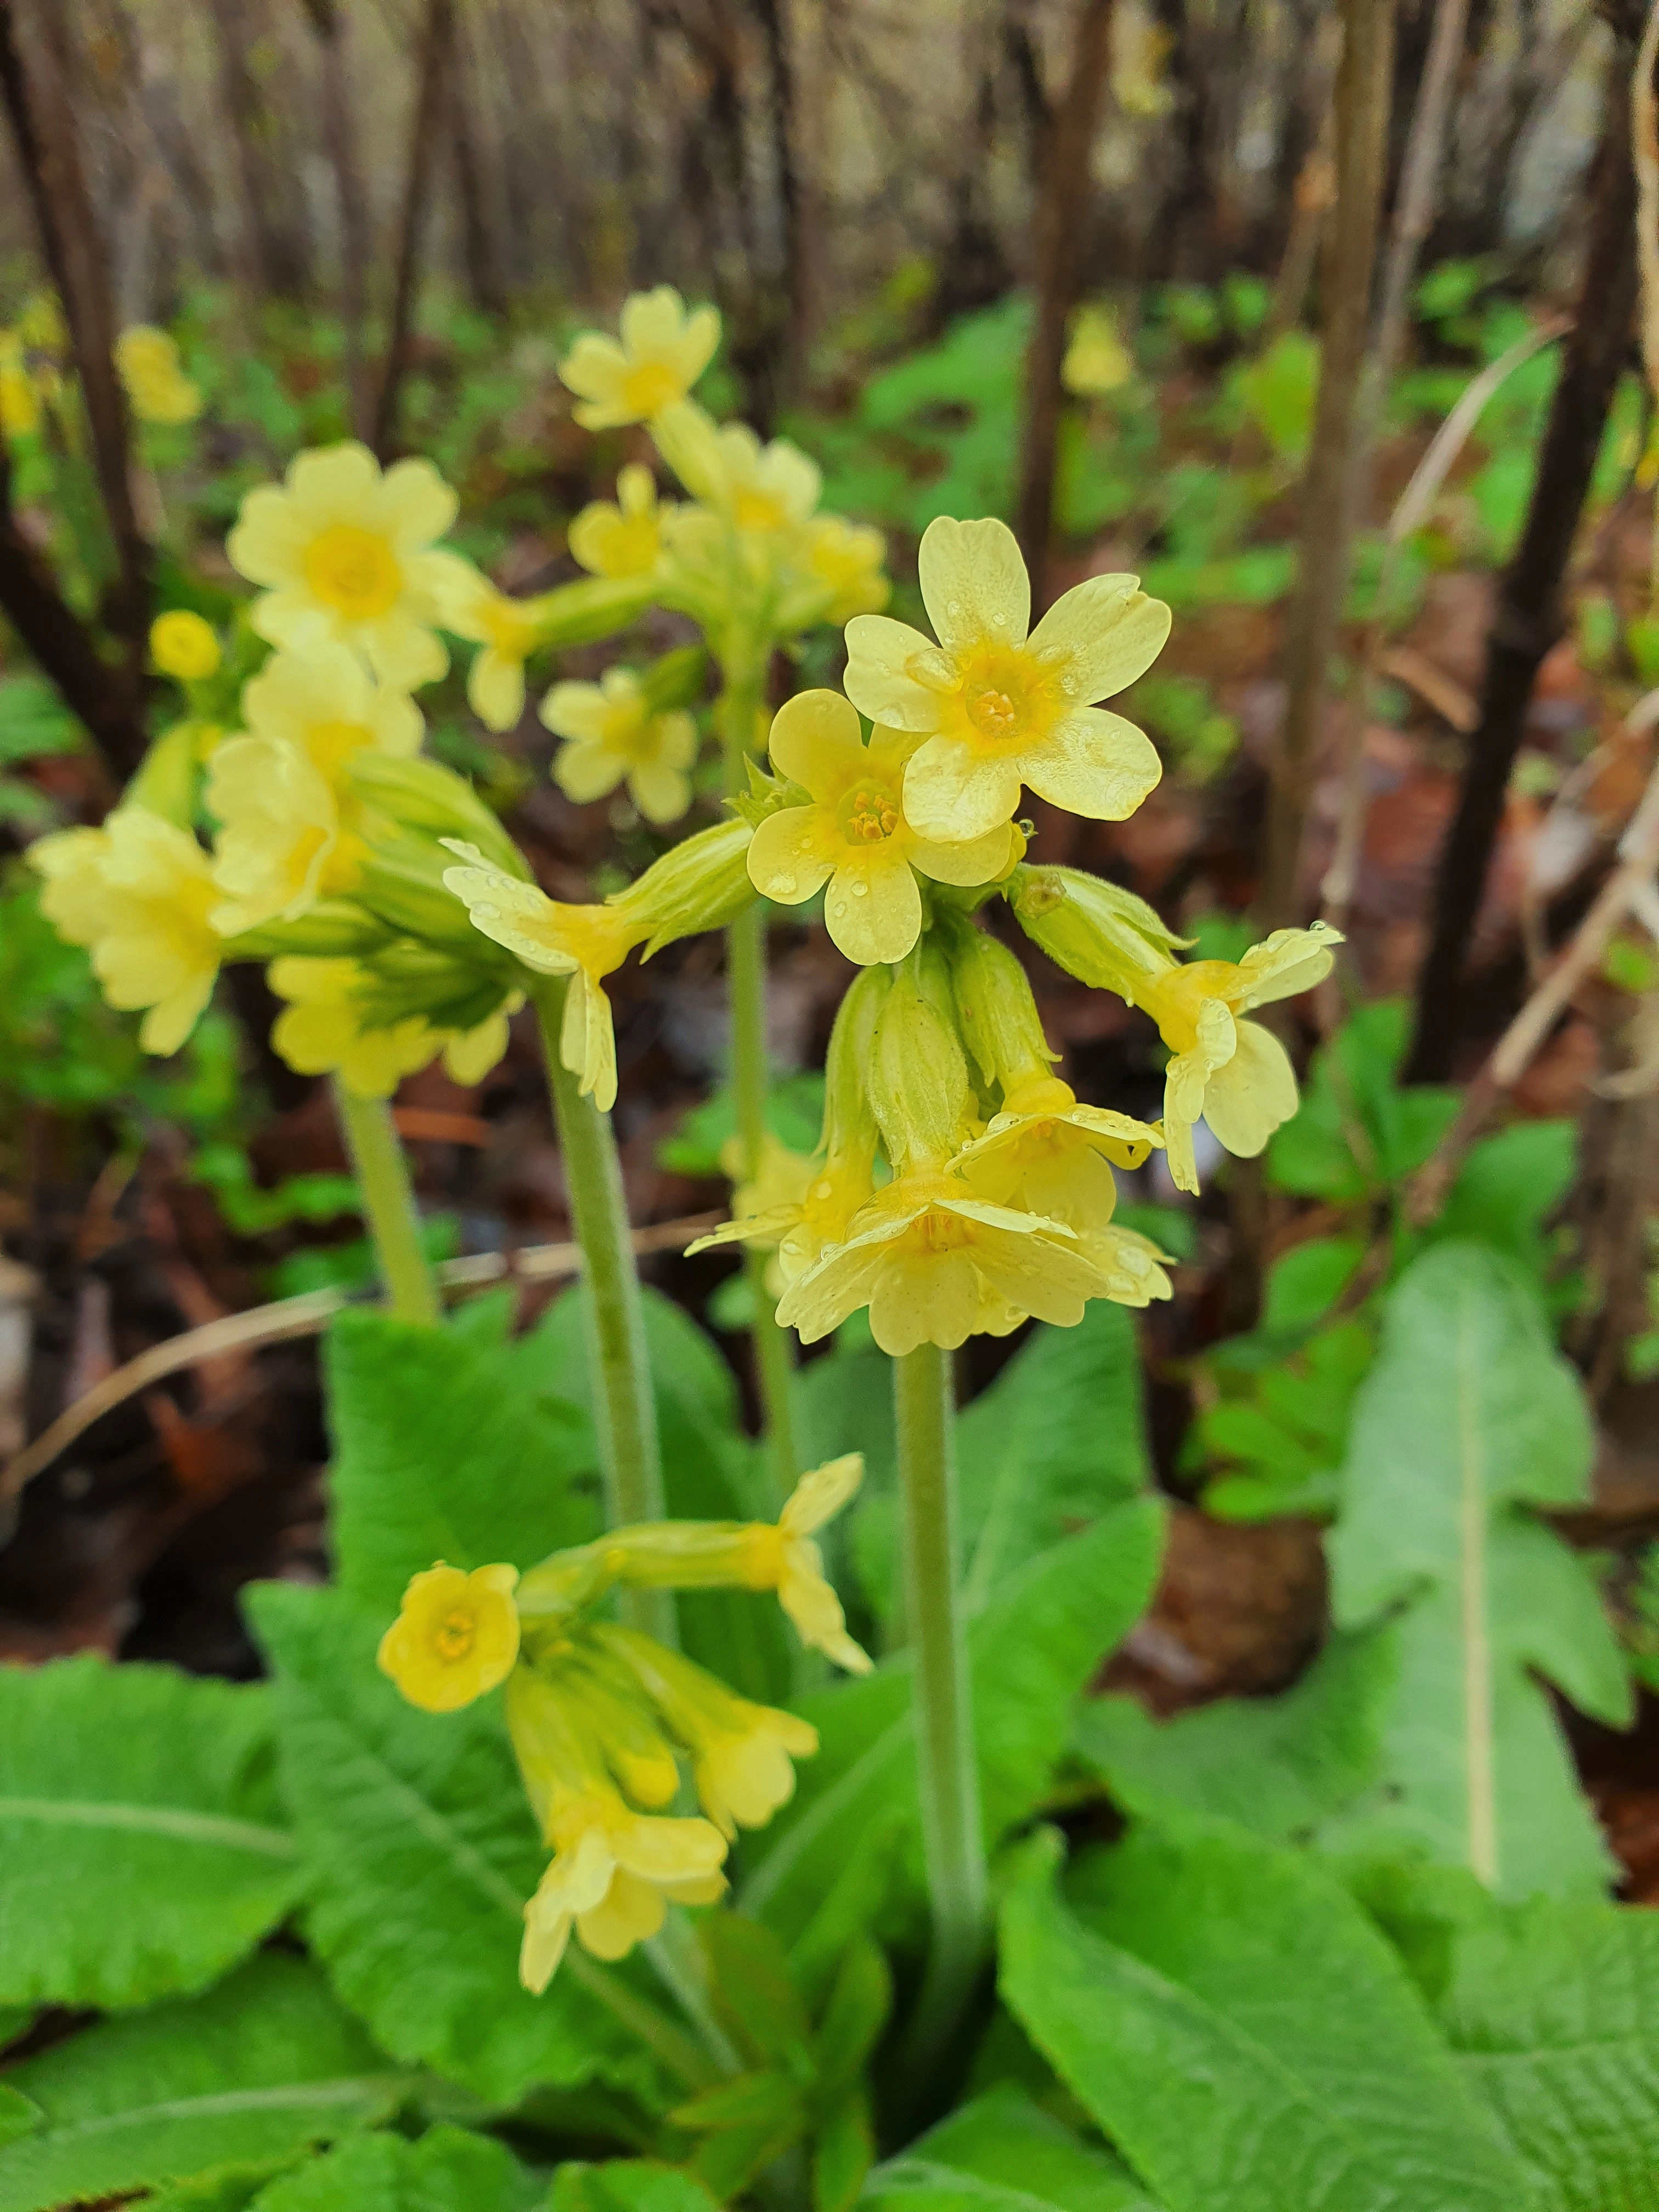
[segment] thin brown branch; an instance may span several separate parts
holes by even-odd
[[[404,191],[399,220],[394,286],[386,353],[374,410],[373,446],[383,462],[393,449],[402,386],[410,366],[421,248],[454,28],[453,0],[428,0],[418,50],[416,90],[411,123]]]
[[[1327,256],[1318,401],[1304,493],[1299,571],[1286,643],[1287,695],[1285,718],[1272,764],[1265,856],[1256,909],[1259,926],[1270,931],[1297,919],[1297,882],[1313,755],[1328,695],[1328,674],[1347,582],[1351,532],[1346,491],[1370,294],[1386,161],[1394,33],[1394,0],[1343,0],[1344,40],[1336,86],[1336,199]]]

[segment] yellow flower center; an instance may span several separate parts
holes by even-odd
[[[759,532],[776,531],[784,527],[788,519],[781,501],[769,494],[751,489],[739,491],[734,503],[734,518],[738,529]]]
[[[435,1624],[432,1632],[432,1644],[438,1656],[447,1663],[456,1663],[470,1654],[476,1640],[477,1623],[475,1616],[465,1608],[454,1607]]]
[[[1042,737],[1057,718],[1059,702],[1052,696],[1046,672],[1022,651],[987,641],[961,655],[957,700],[961,722],[956,734],[978,751],[1021,749]]]
[[[316,598],[351,621],[368,621],[385,614],[395,605],[404,586],[401,568],[386,539],[380,534],[351,524],[337,524],[321,532],[305,550],[304,568],[307,583]]]
[[[682,396],[682,381],[671,366],[660,361],[647,360],[631,368],[623,380],[623,394],[627,408],[644,418],[657,414]]]
[[[304,747],[313,765],[331,786],[338,782],[345,763],[358,751],[374,744],[373,732],[362,724],[341,720],[327,720],[310,725],[304,732]]]
[[[899,804],[891,791],[877,784],[860,783],[846,794],[838,807],[840,832],[847,842],[854,846],[878,846],[892,837],[902,823]]]

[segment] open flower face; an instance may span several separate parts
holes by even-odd
[[[77,828],[40,838],[28,849],[29,862],[45,879],[40,908],[65,941],[88,948],[93,968],[110,1006],[123,1011],[146,1010],[139,1040],[147,1053],[170,1055],[184,1043],[211,996],[220,963],[221,941],[210,917],[217,898],[208,856],[191,835],[135,804],[112,811],[100,829]]]
[[[803,451],[787,440],[773,440],[763,447],[748,426],[739,423],[726,426],[718,434],[720,474],[717,498],[738,532],[762,537],[791,534],[805,526],[814,514],[821,490],[821,471]]]
[[[692,716],[683,711],[654,712],[638,679],[628,670],[612,667],[598,684],[568,681],[554,685],[543,702],[539,716],[548,728],[568,740],[554,763],[554,778],[573,802],[584,805],[609,793],[625,780],[630,798],[643,817],[659,825],[678,819],[690,805],[690,769],[696,759],[697,733]]]
[[[581,510],[571,523],[568,535],[568,550],[580,565],[595,575],[618,580],[651,574],[662,552],[664,519],[672,510],[659,506],[655,480],[649,469],[636,462],[623,466],[617,477],[616,502],[593,501]]]
[[[410,690],[445,674],[447,652],[433,628],[453,556],[432,549],[454,520],[457,497],[427,459],[401,460],[384,473],[367,447],[350,442],[301,453],[291,464],[283,486],[263,486],[248,494],[226,547],[233,566],[263,590],[252,615],[255,630],[275,644],[302,648],[331,638],[358,652],[382,682]]]
[[[1103,1294],[1103,1286],[1073,1234],[1060,1223],[980,1200],[959,1176],[920,1172],[898,1178],[875,1196],[854,1218],[848,1242],[829,1249],[817,1264],[791,1285],[780,1305],[777,1317],[810,1343],[830,1333],[861,1306],[869,1306],[871,1331],[881,1349],[897,1358],[926,1342],[953,1350],[981,1328],[981,1311],[999,1303],[1064,1328],[1077,1324],[1087,1298]]]
[[[518,1570],[507,1565],[489,1565],[467,1573],[441,1563],[410,1579],[398,1616],[381,1640],[378,1664],[410,1702],[430,1712],[448,1712],[465,1705],[507,1679],[517,1660],[520,1637],[519,1620],[513,1597]]]
[[[860,615],[848,624],[847,696],[872,720],[925,738],[906,767],[906,816],[922,836],[960,843],[985,835],[1015,816],[1023,784],[1067,811],[1097,819],[1121,820],[1136,810],[1162,773],[1155,748],[1136,726],[1092,703],[1125,689],[1152,665],[1170,632],[1170,609],[1143,593],[1133,575],[1093,576],[1065,594],[1030,632],[1030,581],[1013,534],[1000,521],[937,519],[927,527],[919,555],[922,597],[939,642],[884,615]]]
[[[920,740],[878,727],[865,745],[857,712],[839,693],[818,690],[797,696],[781,708],[772,725],[769,748],[775,768],[808,793],[810,804],[787,807],[762,819],[749,848],[748,872],[757,890],[781,903],[800,903],[828,884],[824,921],[833,940],[847,957],[862,965],[900,961],[914,946],[921,927],[921,901],[914,871],[952,884],[972,885],[995,880],[1017,858],[1017,832],[1006,820],[970,842],[939,845],[918,835],[905,810],[906,763]]]
[[[688,313],[678,291],[665,284],[628,298],[620,318],[621,343],[599,332],[583,332],[575,341],[560,369],[561,379],[580,403],[573,410],[577,422],[592,431],[650,420],[690,392],[712,359],[720,336],[718,311],[706,305]]]

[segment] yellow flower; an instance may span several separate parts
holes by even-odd
[[[347,769],[353,757],[368,750],[405,758],[418,751],[423,730],[419,711],[404,692],[374,684],[354,654],[342,646],[320,641],[306,652],[277,652],[244,688],[241,708],[248,732],[220,740],[211,757],[205,805],[221,823],[213,873],[226,899],[215,911],[215,924],[228,933],[252,929],[276,918],[295,920],[322,896],[350,890],[360,879],[365,851],[362,809],[351,790]]]
[[[695,1779],[704,1812],[729,1839],[735,1840],[737,1826],[763,1826],[793,1793],[793,1759],[813,1755],[818,1748],[818,1733],[811,1724],[787,1711],[760,1705],[738,1696],[708,1671],[640,1632],[601,1623],[592,1632],[603,1649],[625,1664],[692,1758]]]
[[[918,835],[905,809],[906,766],[921,739],[878,727],[866,745],[855,708],[837,693],[818,690],[796,696],[780,709],[772,724],[769,745],[775,767],[808,793],[811,804],[787,806],[764,817],[756,829],[747,860],[750,878],[761,894],[783,903],[802,903],[828,884],[824,918],[830,937],[845,956],[861,965],[902,961],[921,933],[923,907],[914,870],[939,881],[966,886],[991,882],[1005,872],[1017,856],[1015,830],[1006,820],[979,838],[953,844],[933,843]]]
[[[905,772],[906,816],[923,836],[960,842],[987,834],[1015,815],[1023,783],[1060,807],[1095,819],[1124,819],[1144,800],[1162,772],[1155,749],[1136,726],[1091,703],[1124,689],[1150,666],[1169,635],[1170,609],[1144,595],[1133,575],[1092,576],[1062,596],[1029,635],[1030,583],[1014,536],[1000,521],[937,519],[927,529],[919,556],[923,600],[939,642],[883,615],[860,615],[847,625],[848,662],[843,685],[851,702],[872,720],[926,737]]]
[[[1122,386],[1133,375],[1133,361],[1117,333],[1112,314],[1103,308],[1091,305],[1080,308],[1073,325],[1061,372],[1065,389],[1080,396],[1101,394]]]
[[[580,1090],[606,1112],[615,1104],[617,1067],[611,1009],[602,982],[648,933],[648,925],[618,904],[571,906],[550,901],[537,886],[516,879],[491,866],[477,849],[453,840],[442,840],[447,848],[460,855],[465,865],[444,871],[444,884],[466,906],[472,926],[537,973],[570,976],[560,1034],[562,1065],[580,1078]]]
[[[9,439],[33,435],[40,428],[43,396],[31,371],[22,338],[15,330],[0,331],[0,428]]]
[[[176,343],[167,332],[145,325],[123,330],[115,345],[115,364],[133,412],[143,422],[170,425],[190,422],[202,410],[201,387],[183,372]]]
[[[507,1043],[507,1017],[520,1001],[513,999],[470,1030],[436,1030],[417,1014],[389,1024],[368,1025],[361,1000],[366,977],[354,958],[289,956],[273,960],[266,973],[271,990],[288,1003],[271,1027],[272,1047],[290,1067],[307,1074],[334,1073],[359,1097],[390,1097],[404,1077],[423,1067],[441,1052],[453,1080],[470,1089],[501,1060]]]
[[[764,1136],[758,1173],[752,1180],[744,1181],[746,1150],[740,1138],[733,1136],[720,1147],[720,1166],[734,1185],[732,1199],[732,1220],[687,1249],[695,1252],[732,1242],[743,1242],[772,1252],[765,1274],[765,1288],[775,1302],[792,1277],[778,1248],[786,1234],[797,1230],[804,1216],[809,1190],[819,1176],[812,1157],[795,1152],[767,1131]]]
[[[377,1662],[410,1702],[429,1712],[450,1712],[467,1705],[508,1678],[517,1660],[520,1636],[519,1620],[513,1596],[519,1572],[510,1565],[489,1565],[467,1573],[441,1562],[410,1579],[398,1616],[380,1641]]]
[[[1113,96],[1126,113],[1149,120],[1168,113],[1176,97],[1167,78],[1167,59],[1175,45],[1175,35],[1164,26],[1151,20],[1140,7],[1122,10],[1115,21],[1112,84]]]
[[[805,453],[787,440],[775,439],[763,447],[749,426],[738,423],[723,427],[718,434],[720,479],[717,497],[739,532],[765,536],[792,533],[805,526],[814,514],[821,488],[821,471]]]
[[[1081,1104],[1065,1082],[1045,1075],[1010,1093],[982,1135],[963,1148],[951,1167],[975,1193],[998,1205],[1011,1206],[1064,1223],[1077,1231],[1109,1219],[1117,1195],[1111,1164],[1133,1170],[1163,1139],[1160,1132],[1125,1115]]]
[[[547,1987],[564,1953],[573,1925],[587,1951],[606,1960],[617,1960],[659,1931],[668,1902],[710,1903],[724,1890],[725,1838],[708,1820],[641,1814],[631,1808],[606,1773],[606,1759],[579,1698],[529,1668],[519,1668],[509,1681],[506,1711],[514,1751],[543,1837],[556,1853],[527,1906],[520,1972],[525,1985],[538,1994]]]
[[[821,618],[839,627],[858,614],[878,612],[890,598],[890,582],[882,572],[886,544],[881,532],[870,526],[851,525],[840,516],[824,515],[811,522],[805,549],[805,562],[810,572],[834,594]]]
[[[149,633],[151,659],[157,671],[180,682],[201,681],[215,674],[222,656],[217,634],[203,617],[187,610],[172,610],[156,617]]]
[[[822,1554],[814,1534],[839,1512],[858,1490],[864,1471],[862,1455],[854,1453],[841,1456],[801,1476],[776,1523],[753,1523],[741,1532],[741,1579],[744,1586],[756,1590],[773,1589],[805,1645],[820,1650],[849,1673],[867,1674],[873,1662],[846,1631],[844,1613],[834,1588],[823,1574]]]
[[[1191,1129],[1201,1115],[1224,1148],[1240,1158],[1257,1157],[1276,1129],[1297,1111],[1296,1079],[1284,1048],[1267,1028],[1242,1018],[1249,1009],[1310,989],[1328,973],[1340,934],[1321,922],[1310,930],[1280,930],[1246,953],[1239,964],[1213,959],[1174,966],[1136,981],[1134,1001],[1153,1017],[1173,1056],[1166,1072],[1164,1127],[1171,1172],[1178,1187],[1192,1193],[1199,1188]]]
[[[689,393],[708,365],[720,340],[720,316],[713,307],[701,307],[688,314],[679,292],[665,284],[628,298],[620,318],[621,342],[592,331],[579,335],[560,369],[561,379],[580,403],[573,410],[576,422],[592,431],[649,420]]]
[[[543,642],[544,617],[540,599],[518,600],[504,593],[470,564],[458,561],[447,564],[437,597],[437,616],[446,629],[483,648],[474,656],[467,676],[467,702],[486,727],[499,732],[514,728],[523,712],[526,692],[524,662]]]
[[[596,501],[585,507],[572,521],[567,536],[570,553],[581,567],[596,575],[617,579],[648,574],[656,566],[662,550],[664,520],[674,510],[659,506],[655,480],[649,468],[632,462],[621,469],[617,481],[617,503]]]
[[[455,519],[457,499],[428,460],[401,460],[384,473],[367,447],[348,442],[301,453],[289,466],[283,486],[260,486],[246,497],[226,549],[234,568],[264,591],[253,605],[255,631],[276,644],[303,649],[331,638],[360,652],[381,682],[409,690],[444,675],[448,654],[434,631],[441,596],[453,581],[453,556],[431,550]]]
[[[562,748],[553,768],[554,778],[574,803],[586,804],[611,792],[625,779],[630,799],[644,818],[660,825],[677,820],[690,806],[691,793],[688,774],[698,750],[694,718],[684,711],[655,712],[639,679],[627,669],[613,667],[606,671],[599,684],[562,681],[548,691],[539,711],[545,727],[569,741]]]
[[[778,1319],[810,1343],[829,1334],[860,1307],[869,1306],[871,1331],[881,1349],[897,1358],[927,1341],[953,1350],[980,1329],[983,1307],[1010,1307],[1063,1328],[1078,1323],[1087,1298],[1104,1294],[1100,1277],[1072,1231],[1054,1220],[984,1201],[958,1176],[923,1170],[898,1177],[875,1195],[852,1221],[846,1243],[830,1248],[815,1265],[790,1285],[778,1308]]]
[[[40,908],[64,939],[89,948],[93,968],[110,1006],[124,1011],[147,1010],[139,1032],[143,1049],[159,1055],[171,1054],[184,1043],[211,996],[220,963],[220,939],[209,917],[216,898],[208,856],[191,834],[136,804],[111,812],[100,829],[70,829],[35,841],[27,857],[45,879]]]

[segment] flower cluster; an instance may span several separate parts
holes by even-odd
[[[659,1930],[668,1903],[712,1903],[726,1888],[723,1863],[739,1828],[763,1826],[793,1793],[793,1761],[817,1750],[817,1730],[793,1714],[744,1699],[705,1670],[657,1640],[604,1618],[604,1604],[615,1589],[732,1589],[775,1593],[803,1642],[854,1672],[871,1663],[849,1635],[814,1537],[858,1489],[863,1462],[852,1454],[803,1476],[776,1522],[657,1522],[615,1528],[595,1544],[556,1553],[521,1577],[510,1565],[488,1565],[467,1573],[442,1563],[414,1577],[380,1650],[380,1664],[410,1701],[428,1712],[451,1713],[505,1682],[507,1723],[525,1788],[551,1859],[526,1911],[520,1977],[534,1992],[547,1988],[574,1931],[590,1954],[614,1960]],[[668,1813],[681,1791],[684,1764],[702,1810],[696,1817]]]

